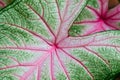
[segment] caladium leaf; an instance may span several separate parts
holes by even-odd
[[[88,5],[86,7],[75,21],[73,25],[69,31],[71,31],[71,30],[73,31],[69,33],[72,34],[74,36],[84,36],[98,32],[109,30],[119,30],[120,28],[120,4],[113,8],[109,10],[108,7],[109,0],[89,0]],[[71,29],[74,29],[74,32],[73,30]]]
[[[0,0],[0,9],[4,8],[5,7],[14,1],[15,0]]]
[[[5,2],[2,0],[0,0],[0,7],[2,8],[6,6]]]
[[[88,0],[32,0],[18,0],[10,6],[4,9],[0,12],[0,80],[103,80],[112,79],[111,76],[113,76],[119,72],[120,70],[120,40],[119,42],[120,35],[120,31],[110,31],[102,33],[98,33],[90,36],[82,37],[70,37],[68,33],[70,27],[75,19],[79,14],[84,7],[87,1]]]

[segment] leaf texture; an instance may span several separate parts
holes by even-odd
[[[4,8],[13,2],[15,0],[0,0],[0,9]]]
[[[111,79],[111,76],[113,76],[120,71],[120,39],[119,41],[120,35],[120,31],[111,31],[105,32],[83,37],[71,37],[68,32],[73,22],[82,10],[86,4],[87,0],[34,0],[17,0],[14,4],[2,10],[1,9],[0,16],[0,80],[106,80]]]
[[[73,36],[88,36],[86,35],[92,34],[98,32],[109,30],[119,30],[120,28],[120,4],[119,4],[113,8],[109,10],[108,6],[109,0],[89,0],[88,5],[86,7],[74,22],[70,30],[68,31],[70,31],[69,34],[71,34]]]

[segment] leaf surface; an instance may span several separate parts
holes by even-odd
[[[118,31],[110,31],[96,34],[84,37],[71,37],[68,33],[69,29],[73,22],[79,14],[84,7],[87,1],[88,0],[34,0],[36,1],[30,0],[22,0],[24,1],[18,0],[12,5],[4,9],[0,12],[0,68],[0,80],[105,80],[109,78],[111,79],[111,76],[113,76],[120,71],[120,58],[119,60],[120,52],[120,39],[119,41],[120,36],[120,32]]]
[[[88,5],[86,7],[79,16],[74,22],[70,30],[69,29],[69,34],[72,34],[74,36],[84,36],[98,32],[109,30],[119,30],[120,28],[120,4],[119,4],[113,8],[112,9],[108,9],[108,6],[109,0],[89,0]]]
[[[5,7],[14,1],[15,0],[0,0],[0,9],[4,8]]]

